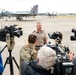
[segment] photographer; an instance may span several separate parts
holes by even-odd
[[[52,73],[54,69],[53,66],[55,64],[56,60],[56,55],[55,51],[51,48],[44,46],[39,49],[41,50],[38,50],[38,54],[37,57],[38,59],[32,62],[25,62],[27,61],[22,62],[21,67],[21,75],[54,75]],[[50,71],[50,69],[51,69],[51,70]]]

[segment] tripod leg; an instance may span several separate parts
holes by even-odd
[[[13,59],[18,69],[19,69],[19,67],[14,57],[13,58]]]
[[[12,57],[9,59],[10,63],[10,74],[13,75],[14,75],[13,66],[13,64]]]
[[[13,68],[13,64],[12,59],[14,58],[10,57],[7,57],[6,62],[5,60],[4,69],[6,65],[6,64],[10,64],[10,74],[13,75],[14,75]]]
[[[12,58],[13,60],[12,53],[11,55],[12,50],[8,50],[9,52],[9,58],[10,70],[10,74],[13,75],[14,75],[13,64]]]
[[[5,69],[6,64],[10,62],[7,60],[9,60],[8,56],[5,62],[4,67]]]

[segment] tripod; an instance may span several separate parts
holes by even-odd
[[[10,66],[10,75],[14,75],[13,65],[13,61],[14,61],[18,69],[19,69],[19,67],[15,59],[12,55],[12,50],[8,50],[9,54],[9,55],[6,59],[4,66],[5,69],[6,64],[9,64]],[[3,49],[2,51],[8,46],[6,45]]]

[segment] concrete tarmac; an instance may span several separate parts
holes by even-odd
[[[16,60],[19,66],[19,54],[20,50],[22,47],[23,46],[26,44],[27,44],[27,39],[28,35],[32,33],[36,28],[36,24],[37,22],[41,22],[43,30],[45,30],[46,34],[51,33],[51,34],[56,31],[60,31],[63,35],[63,39],[62,43],[66,46],[68,46],[70,50],[74,52],[76,56],[76,41],[72,41],[70,40],[70,36],[74,35],[75,34],[70,31],[74,28],[76,29],[76,17],[54,17],[50,18],[47,16],[36,16],[36,18],[31,18],[33,17],[28,18],[24,18],[24,20],[22,21],[18,21],[14,18],[9,19],[8,18],[0,19],[0,24],[1,28],[5,27],[6,25],[8,26],[16,24],[19,25],[16,27],[21,27],[23,31],[23,35],[20,37],[19,38],[15,37],[15,46],[13,50],[12,51],[12,56],[15,57]],[[8,56],[9,58],[9,52],[7,48],[2,52],[2,55],[3,63],[4,65],[7,58]],[[5,69],[3,73],[3,75],[11,75],[11,73],[10,69],[9,64],[6,64]],[[14,73],[13,71],[14,75],[19,75],[19,71],[15,63],[14,62],[13,60],[13,65]],[[0,41],[0,42],[1,51],[6,44],[6,42],[4,42]],[[48,39],[48,43],[49,41],[53,43],[53,40],[49,39],[48,35],[47,34]],[[7,22],[6,19],[7,19],[9,20]]]

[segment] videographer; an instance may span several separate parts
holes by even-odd
[[[47,46],[51,47],[52,48],[56,51],[57,61],[55,65],[55,74],[58,75],[72,75],[73,73],[73,63],[69,60],[69,56],[68,55],[70,51],[68,47],[67,47],[62,44],[62,40],[63,36],[61,32],[57,31],[58,32],[54,32],[52,35],[48,33],[48,36],[55,41],[55,44],[54,45],[48,44]]]
[[[44,46],[39,49],[41,50],[38,50],[38,53],[37,58],[39,58],[35,61],[31,62],[25,62],[27,61],[22,62],[21,67],[21,75],[53,75],[52,72],[53,74],[54,67],[53,67],[56,61],[56,54],[54,50],[53,49],[46,46]],[[51,69],[51,70],[50,71],[50,69]]]
[[[49,35],[51,39],[54,39],[55,43],[55,45],[58,45],[62,50],[68,54],[70,51],[68,47],[63,45],[62,42],[63,36],[61,32],[57,31],[56,32],[52,32],[54,33],[50,36],[50,33]]]

